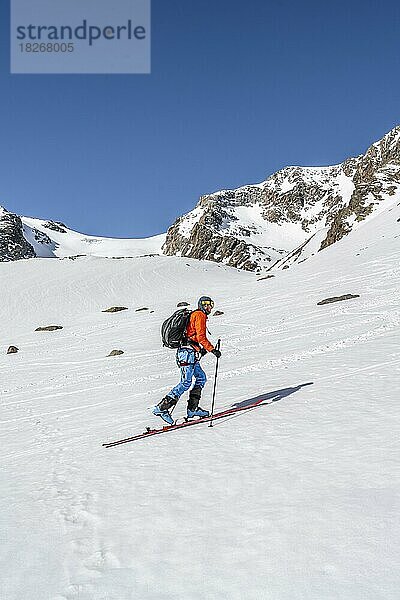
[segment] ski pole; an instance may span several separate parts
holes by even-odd
[[[216,389],[218,370],[219,362],[219,358],[217,358],[216,365],[214,383],[214,384],[211,413],[211,419],[209,427],[213,427],[213,421],[214,407],[215,401]],[[221,341],[219,338],[217,344],[216,349],[218,350],[220,349]]]

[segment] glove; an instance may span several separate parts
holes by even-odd
[[[217,358],[220,358],[221,356],[221,351],[215,348],[211,351]]]
[[[200,353],[201,357],[205,356],[207,354],[207,350],[205,348],[201,348]]]

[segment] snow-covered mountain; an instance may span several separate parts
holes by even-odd
[[[0,492],[0,598],[6,600],[259,600],[385,600],[397,598],[400,585],[398,562],[399,518],[400,328],[400,204],[395,201],[377,216],[305,262],[267,279],[220,264],[167,256],[150,256],[112,261],[95,255],[74,260],[22,260],[0,264]],[[212,429],[205,424],[111,449],[104,449],[100,444],[160,425],[149,409],[175,384],[178,376],[174,352],[161,348],[160,324],[181,300],[194,303],[204,292],[213,296],[222,315],[209,318],[210,339],[223,338],[215,406],[220,409],[261,397],[267,405],[216,423]],[[209,354],[201,362],[209,377],[201,405],[210,409],[215,358]],[[346,294],[357,296],[350,300],[319,306],[321,300]],[[36,327],[53,323],[64,329],[37,333]],[[115,314],[101,311],[114,304],[129,309]],[[176,416],[185,415],[185,398],[176,407]],[[113,348],[125,351],[120,357],[106,357]],[[16,354],[5,354],[9,344],[20,349]]]
[[[367,219],[373,217],[400,196],[400,127],[396,127],[369,148],[365,154],[345,160],[341,165],[323,167],[287,167],[270,176],[267,180],[259,184],[245,186],[232,190],[225,190],[201,197],[195,209],[177,220],[168,231],[163,250],[167,255],[177,255],[211,260],[244,269],[258,271],[264,268],[287,267],[294,262],[303,260],[340,239]]]
[[[270,176],[266,181],[232,190],[225,190],[201,197],[195,209],[177,220],[167,233],[145,239],[117,239],[88,236],[71,230],[61,223],[36,219],[15,215],[0,207],[0,261],[37,257],[64,257],[78,255],[111,257],[136,256],[150,253],[182,256],[218,262],[242,269],[256,271],[284,268],[306,259],[337,241],[376,215],[400,197],[400,126],[392,130],[360,156],[348,159],[339,165],[323,167],[287,167]]]
[[[125,257],[134,257],[153,253],[157,254],[161,253],[161,248],[165,240],[165,234],[141,239],[129,239],[107,238],[85,235],[72,230],[62,223],[15,215],[0,206],[0,262],[36,257],[43,258],[86,256],[93,256],[114,258]]]

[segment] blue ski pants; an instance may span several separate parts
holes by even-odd
[[[193,378],[195,378],[195,386],[202,388],[205,386],[207,379],[206,375],[200,364],[197,354],[193,348],[183,347],[177,350],[176,359],[180,369],[181,379],[179,383],[168,393],[168,395],[179,399],[182,394],[188,390],[191,386]]]

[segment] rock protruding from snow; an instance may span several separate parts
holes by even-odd
[[[18,353],[19,350],[18,347],[12,345],[8,347],[7,354],[13,354]]]
[[[61,233],[67,233],[67,229],[65,225],[63,223],[59,222],[51,221],[47,221],[43,226],[56,232]]]
[[[327,298],[318,302],[317,305],[324,305],[352,299],[358,298],[361,296],[358,294],[344,294],[344,295],[332,297]]]
[[[291,264],[302,261],[340,239],[366,218],[384,201],[400,195],[400,127],[396,127],[368,149],[364,155],[348,159],[339,165],[323,167],[287,167],[270,176],[265,182],[232,190],[224,190],[201,197],[195,209],[177,220],[168,231],[163,250],[165,254],[212,260],[243,269],[257,271],[273,267],[288,268]]]
[[[8,211],[2,207],[0,207],[0,262],[14,261],[15,260],[32,258],[36,256],[33,246],[25,239],[23,232],[23,226],[21,218],[15,214]]]
[[[127,307],[119,306],[114,306],[112,307],[111,307],[102,311],[102,312],[107,313],[114,313],[124,311],[129,309]]]
[[[114,349],[107,355],[107,357],[118,356],[124,354],[124,350]]]

